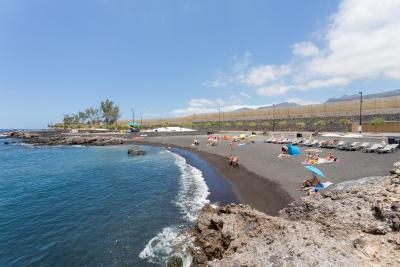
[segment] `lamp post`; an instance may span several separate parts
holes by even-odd
[[[219,107],[219,116],[218,114],[219,125],[218,128],[219,126],[219,131],[221,131],[221,110]]]
[[[134,124],[135,120],[134,109],[132,108],[131,110],[132,114],[132,121]]]
[[[275,132],[275,104],[273,104],[273,110],[272,108],[273,113],[273,117],[272,128],[273,132]]]
[[[360,104],[359,119],[359,124],[358,131],[361,135],[362,131],[362,110],[363,96],[362,92],[359,92],[360,96]]]

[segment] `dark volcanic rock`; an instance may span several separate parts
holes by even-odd
[[[314,195],[295,201],[282,210],[278,217],[269,216],[244,205],[230,205],[220,208],[214,208],[209,205],[204,206],[191,232],[195,239],[192,250],[192,266],[349,266],[400,266],[400,187],[398,183],[400,175],[381,177],[371,177],[344,183],[334,186],[320,195]],[[400,170],[400,163],[395,163],[395,170]]]
[[[128,155],[132,156],[145,155],[146,155],[146,151],[139,149],[141,148],[135,147],[133,147],[128,150]]]

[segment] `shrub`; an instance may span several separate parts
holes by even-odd
[[[248,126],[252,128],[253,128],[257,127],[257,123],[253,121],[252,121],[248,123]]]
[[[243,122],[239,122],[241,121],[235,123],[236,128],[237,127],[243,127]]]
[[[319,120],[317,121],[313,124],[317,127],[322,127],[326,126],[327,122],[324,120]]]
[[[285,120],[280,121],[278,123],[279,127],[284,128],[288,126],[288,122]]]
[[[304,121],[297,121],[295,124],[298,128],[303,129],[304,129],[306,125]]]

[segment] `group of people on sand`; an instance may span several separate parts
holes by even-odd
[[[232,154],[228,157],[228,164],[231,166],[237,166],[239,165],[239,161],[237,156]]]
[[[321,158],[319,153],[315,153],[313,154],[310,152],[309,151],[303,163],[304,164],[311,165],[315,165],[321,163],[330,163],[338,160],[333,154],[331,151],[329,151],[325,158]]]

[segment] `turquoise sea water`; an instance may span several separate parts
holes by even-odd
[[[212,179],[213,171],[205,169],[208,175],[189,164],[184,157],[160,148],[146,146],[147,155],[142,157],[127,157],[127,146],[100,147],[34,147],[17,143],[4,145],[14,140],[0,139],[0,266],[150,266],[162,264],[167,256],[180,250],[182,245],[177,242],[178,234],[194,221],[199,210],[207,201],[218,202],[223,195],[222,202],[235,202],[235,197],[230,194],[227,185],[217,179]],[[209,176],[210,182],[220,183],[217,190],[211,194],[203,176]],[[203,164],[195,157],[191,157],[195,165]]]

